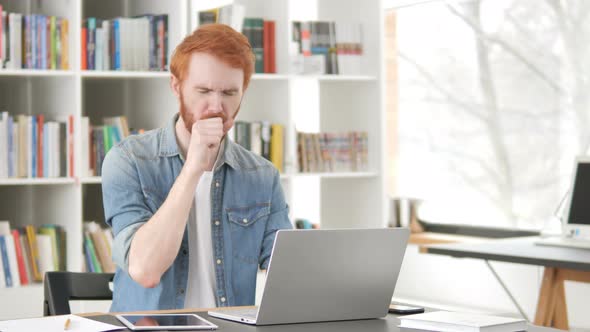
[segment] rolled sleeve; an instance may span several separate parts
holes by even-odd
[[[273,177],[273,183],[271,207],[271,212],[268,219],[263,240],[260,258],[259,259],[259,265],[261,269],[267,269],[275,238],[277,231],[283,229],[292,229],[292,224],[289,219],[288,212],[289,214],[289,207],[285,200],[284,192],[280,183],[280,176],[277,170],[275,169]]]
[[[114,263],[123,270],[128,271],[128,255],[132,239],[138,229],[152,217],[153,213],[146,203],[137,169],[133,161],[121,145],[117,145],[112,148],[104,159],[102,167],[102,188],[105,217],[106,223],[112,228],[114,236],[112,255]]]

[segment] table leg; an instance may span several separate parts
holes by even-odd
[[[567,309],[565,297],[564,279],[563,278],[560,270],[558,269],[554,287],[555,296],[555,305],[553,317],[553,327],[565,330],[569,330],[569,326],[567,313]]]
[[[539,295],[536,313],[534,323],[537,325],[546,326],[550,326],[553,320],[554,297],[553,285],[556,278],[556,268],[545,267],[544,273]]]

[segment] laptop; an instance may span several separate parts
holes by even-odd
[[[568,247],[590,249],[590,204],[587,203],[590,196],[590,157],[577,157],[572,178],[571,192],[567,206],[566,217],[562,222],[562,232],[560,237],[551,237],[543,238],[535,242],[535,244],[542,245]]]
[[[213,311],[208,312],[209,316],[254,325],[264,325],[366,319],[379,318],[387,315],[409,237],[409,230],[405,228],[389,228],[384,229],[310,230],[279,230],[276,235],[260,306],[255,308]]]

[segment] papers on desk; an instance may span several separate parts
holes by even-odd
[[[40,318],[23,319],[0,321],[0,332],[25,332],[33,331],[56,332],[63,332],[65,322],[70,318],[70,323],[67,332],[83,332],[98,332],[118,330],[123,330],[125,327],[114,325],[104,323],[89,319],[74,315],[65,315],[63,316],[52,316]]]
[[[400,327],[404,328],[446,332],[448,331],[459,332],[503,332],[522,331],[526,330],[526,321],[522,319],[477,314],[441,311],[398,317],[401,322]]]

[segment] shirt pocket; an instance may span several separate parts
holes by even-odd
[[[236,207],[227,209],[228,219],[231,223],[238,225],[242,227],[249,227],[253,225],[257,221],[266,217],[270,214],[270,204],[264,203],[243,207]]]
[[[270,203],[259,203],[250,205],[243,207],[233,207],[226,209],[230,227],[233,246],[233,257],[246,263],[257,264],[260,253],[267,220],[270,214]]]

